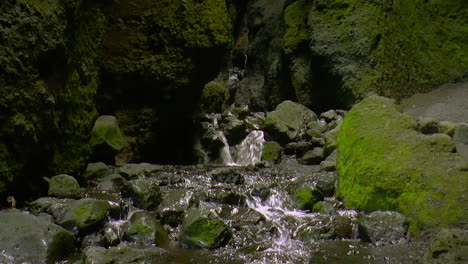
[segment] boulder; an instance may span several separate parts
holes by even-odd
[[[0,211],[0,246],[1,250],[0,259],[0,263],[42,263],[53,264],[63,259],[75,251],[75,239],[73,233],[66,230],[50,221],[47,217],[40,216],[36,216],[15,210]]]
[[[394,101],[383,97],[371,96],[355,105],[347,115],[342,126],[338,140],[338,155],[337,159],[338,185],[337,193],[338,197],[344,199],[346,205],[359,209],[372,211],[381,210],[399,211],[410,219],[409,231],[416,233],[427,228],[455,223],[468,219],[468,199],[465,194],[468,183],[468,173],[465,168],[466,159],[459,154],[451,152],[451,144],[446,137],[436,136],[436,140],[418,132],[417,122],[410,117],[401,113]]]
[[[423,264],[459,264],[468,263],[468,231],[461,229],[443,229],[436,235],[431,244],[423,259]]]
[[[156,210],[161,202],[162,198],[161,192],[159,186],[157,182],[154,178],[141,178],[129,181],[124,184],[122,188],[122,195],[125,197],[130,197],[133,201],[134,205],[141,209],[150,210]]]
[[[174,190],[168,189],[170,190],[164,190],[162,196],[162,203],[158,207],[158,212],[161,217],[161,223],[169,225],[173,227],[177,227],[181,224],[184,217],[186,211],[189,207],[189,203],[193,193],[190,191],[182,189],[178,189]]]
[[[130,219],[128,224],[125,229],[123,236],[124,240],[132,243],[136,243],[139,245],[145,245],[149,246],[154,244],[160,247],[168,246],[169,240],[168,235],[166,231],[159,221],[157,221],[155,216],[147,212],[143,211],[138,211],[133,213]]]
[[[92,199],[88,199],[79,200],[73,203],[64,215],[60,219],[56,219],[57,223],[62,226],[68,230],[76,230],[81,234],[90,232],[96,230],[102,226],[107,219],[109,214],[110,206],[109,202],[107,201]]]
[[[87,247],[83,252],[82,263],[87,264],[123,264],[132,263],[136,264],[155,263],[169,263],[173,259],[167,251],[161,248],[155,247],[154,246],[148,247],[138,248],[134,248],[128,245],[122,244],[116,247],[111,247],[107,249],[102,247]]]
[[[60,198],[81,198],[81,190],[79,185],[76,179],[70,175],[62,174],[63,175],[58,175],[51,178],[49,182],[49,186],[48,195]]]
[[[269,141],[264,144],[263,150],[262,154],[261,159],[265,161],[271,161],[275,163],[279,162],[281,158],[281,156],[282,148],[280,144],[274,141]]]
[[[368,215],[362,215],[358,221],[359,235],[362,240],[366,242],[395,242],[400,241],[405,239],[407,230],[407,218],[403,215],[397,212],[385,211],[377,211],[371,213]]]
[[[300,210],[312,211],[315,204],[320,201],[323,201],[324,199],[323,193],[319,190],[314,188],[308,187],[303,187],[298,189],[297,189],[294,194],[294,199],[296,203],[297,208],[302,209]]]
[[[319,147],[316,147],[306,152],[305,153],[299,160],[301,164],[310,165],[320,164],[320,163],[325,157],[324,149]]]
[[[209,206],[208,208],[202,204],[197,208],[191,208],[184,219],[181,229],[180,238],[180,242],[184,245],[190,248],[194,248],[215,249],[226,245],[231,238],[232,234],[227,225],[217,216],[212,213]]]
[[[148,163],[139,163],[135,164],[129,163],[131,164],[126,164],[118,169],[118,173],[120,174],[127,179],[136,179],[142,176],[150,176],[161,169],[161,166]]]
[[[72,204],[76,202],[76,200],[68,199],[63,199],[48,197],[42,197],[32,202],[29,209],[32,213],[37,215],[43,212],[47,213],[53,216],[55,220],[60,219],[65,215],[70,208]]]
[[[297,140],[304,133],[308,123],[317,120],[317,115],[313,111],[302,105],[291,101],[284,101],[276,107],[274,111],[268,113],[265,122],[265,129],[274,139],[283,144]]]
[[[105,164],[101,162],[96,162],[98,163],[90,163],[88,164],[86,169],[82,176],[82,178],[86,181],[95,181],[100,178],[102,178],[113,173],[112,169],[110,168]]]
[[[91,135],[91,144],[93,147],[93,159],[97,161],[103,161],[114,165],[114,157],[123,149],[125,144],[125,140],[121,131],[118,124],[116,117],[108,115],[104,115],[99,117],[95,122]]]

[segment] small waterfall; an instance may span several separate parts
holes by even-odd
[[[265,140],[264,139],[264,135],[263,131],[259,130],[253,130],[239,145],[235,154],[236,159],[235,160],[237,165],[246,166],[251,164],[255,164],[261,161],[261,157]]]
[[[233,166],[238,165],[236,162],[235,163],[230,152],[230,148],[227,140],[225,136],[221,131],[217,131],[217,135],[219,139],[223,142],[224,146],[221,148],[220,152],[220,156],[222,163],[229,166]]]

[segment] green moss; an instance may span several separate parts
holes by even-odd
[[[308,41],[310,39],[307,24],[307,19],[311,5],[313,5],[308,1],[304,0],[300,0],[295,2],[286,8],[284,15],[284,19],[286,26],[286,30],[285,34],[283,38],[283,48],[286,53],[291,53],[297,48]]]
[[[463,76],[468,68],[467,27],[468,10],[466,1],[433,1],[413,0],[383,1],[333,0],[331,1],[315,1],[314,6],[310,11],[309,22],[312,51],[318,55],[327,57],[333,73],[342,76],[344,89],[361,99],[368,91],[376,91],[384,95],[399,99],[423,90],[431,89],[435,85]]]
[[[323,195],[319,190],[308,188],[310,187],[302,187],[295,192],[294,197],[294,198],[299,209],[313,211],[313,209],[316,203],[323,200]]]
[[[153,231],[151,227],[147,225],[139,223],[132,225],[127,232],[127,235],[132,236],[151,236],[153,235]]]
[[[337,195],[345,200],[346,205],[365,210],[396,210],[401,212],[411,219],[410,227],[413,233],[429,227],[441,226],[456,222],[466,218],[467,202],[464,196],[468,173],[455,169],[463,160],[462,156],[450,152],[446,136],[441,140],[428,140],[428,137],[417,132],[417,123],[408,116],[401,114],[392,100],[381,97],[370,97],[354,107],[345,118],[338,140],[338,160],[337,169],[339,177]]]
[[[206,113],[220,113],[227,109],[229,101],[229,92],[227,86],[222,79],[217,79],[210,82],[205,85],[202,91],[202,95],[200,105],[202,111]]]
[[[184,230],[182,234],[181,241],[191,247],[205,248],[209,249],[213,249],[222,246],[226,244],[231,235],[222,221],[204,217],[198,219],[192,223]]]
[[[262,153],[262,157],[261,155],[262,160],[269,161],[277,162],[280,160],[281,156],[282,148],[280,144],[276,142],[272,141],[265,143]]]

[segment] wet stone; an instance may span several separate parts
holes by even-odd
[[[89,163],[86,170],[83,175],[84,180],[87,181],[94,181],[101,178],[105,177],[113,173],[113,170],[110,168],[105,164],[101,162],[96,162],[98,163]]]
[[[313,149],[308,151],[300,158],[300,162],[301,164],[310,165],[320,164],[320,163],[324,158],[324,149],[322,148],[317,147]]]
[[[129,181],[125,183],[122,189],[122,194],[124,197],[128,197],[132,199],[135,206],[142,209],[151,210],[156,210],[161,202],[162,198],[160,188],[157,182],[154,178],[140,178],[138,179]]]
[[[300,210],[312,211],[315,204],[320,201],[323,201],[324,199],[323,193],[319,190],[314,188],[308,187],[303,187],[298,189],[297,189],[294,194],[294,199],[296,203],[297,208],[302,209]]]
[[[222,168],[212,173],[212,179],[216,182],[220,183],[235,184],[241,184],[245,181],[244,177],[240,172],[233,169],[226,169]]]
[[[50,218],[40,216],[36,216],[16,210],[12,209],[0,212],[0,263],[41,263],[52,264],[63,259],[75,250],[75,235],[50,221]]]
[[[393,242],[403,240],[405,239],[407,230],[407,218],[403,215],[397,212],[387,211],[377,211],[366,215],[362,215],[359,219],[359,233],[360,237],[363,241],[370,242]]]
[[[108,201],[97,200],[93,199],[82,199],[73,203],[62,218],[57,219],[59,224],[68,230],[74,231],[76,230],[82,234],[94,231],[100,228],[104,223],[107,219],[109,214],[110,206]]]
[[[143,211],[139,211],[134,213],[133,213],[129,221],[125,227],[123,238],[126,241],[140,245],[156,245],[160,247],[168,246],[169,240],[167,233],[164,228],[159,221],[158,222],[153,214]]]
[[[157,171],[161,170],[161,166],[147,163],[141,163],[137,164],[127,164],[123,166],[118,169],[118,173],[124,177],[128,179],[134,179],[138,178],[142,176],[149,176],[153,175]]]
[[[306,142],[302,141],[300,142],[292,142],[285,145],[284,152],[288,155],[296,155],[299,157],[303,155],[309,150],[312,149],[313,144],[310,142]]]

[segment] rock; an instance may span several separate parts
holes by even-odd
[[[104,115],[99,117],[95,122],[91,135],[91,144],[93,147],[93,157],[95,161],[103,161],[114,165],[114,157],[123,149],[125,144],[125,140],[121,131],[118,124],[116,117],[108,115]]]
[[[461,229],[443,229],[436,235],[431,244],[423,259],[423,264],[457,264],[468,263],[468,231]]]
[[[132,263],[136,264],[155,263],[168,263],[173,259],[167,251],[161,248],[151,246],[153,247],[134,248],[128,245],[122,244],[116,247],[112,247],[107,249],[102,247],[89,247],[84,250],[83,253],[82,263],[87,264],[93,264],[97,263],[102,264],[123,264]]]
[[[126,164],[118,169],[118,173],[120,174],[127,179],[136,179],[142,176],[151,176],[156,172],[162,169],[161,168],[160,166],[148,163],[140,163],[138,164]]]
[[[229,226],[235,229],[247,228],[247,227],[259,224],[261,222],[266,220],[265,216],[253,209],[244,207],[230,206],[222,206],[222,210],[219,214],[219,217],[225,222],[229,224]]]
[[[86,170],[82,176],[82,178],[86,181],[95,181],[100,178],[102,178],[113,173],[113,171],[105,164],[101,162],[96,162],[98,163],[89,163],[87,166]]]
[[[311,150],[307,151],[300,159],[300,163],[303,164],[310,165],[319,164],[324,158],[324,149],[322,148],[316,147]]]
[[[336,161],[325,160],[320,163],[320,170],[325,171],[335,171],[336,169]]]
[[[295,155],[298,157],[300,157],[304,155],[304,153],[311,149],[312,149],[312,143],[308,142],[301,141],[297,142],[293,142],[286,144],[285,148],[284,149],[285,154],[290,155]]]
[[[73,203],[67,211],[64,216],[56,220],[58,224],[62,226],[68,230],[72,231],[76,230],[82,234],[94,231],[101,227],[107,219],[109,214],[110,206],[108,201],[99,200],[91,199],[82,199]]]
[[[315,204],[320,201],[323,201],[324,199],[322,192],[317,189],[312,188],[308,187],[304,187],[297,189],[294,194],[294,198],[297,208],[302,209],[300,210],[312,211]]]
[[[232,237],[232,233],[224,223],[207,208],[203,208],[203,204],[199,208],[190,209],[182,224],[180,236],[180,242],[184,245],[190,248],[198,248],[213,249],[225,246]]]
[[[335,186],[337,178],[337,177],[336,173],[325,173],[320,175],[319,179],[317,180],[316,185],[317,189],[322,192],[322,194],[326,197],[332,197],[335,191]]]
[[[42,212],[44,212],[52,215],[56,221],[64,216],[70,208],[72,204],[76,202],[76,200],[67,199],[63,199],[47,197],[37,199],[30,204],[30,209],[31,213],[38,215]]]
[[[406,115],[402,114],[392,100],[376,96],[370,96],[354,106],[347,115],[342,126],[338,140],[338,153],[337,162],[338,182],[337,197],[344,199],[346,205],[362,210],[379,211],[396,210],[407,216],[410,220],[409,230],[416,233],[427,228],[443,226],[462,221],[467,218],[468,206],[468,198],[465,194],[468,183],[468,173],[458,166],[466,159],[459,154],[450,152],[448,137],[435,136],[437,143],[441,139],[442,144],[434,144],[434,140],[428,140],[428,136],[418,133],[416,121]]]
[[[453,139],[456,145],[457,152],[461,154],[466,158],[468,158],[468,124],[461,124],[456,128],[454,132]]]
[[[426,145],[428,148],[435,152],[455,152],[456,147],[450,136],[449,136],[445,134],[433,134],[427,136],[423,138],[423,142],[422,143]]]
[[[92,233],[88,235],[87,235],[81,239],[81,249],[92,246],[106,246],[105,244],[105,240],[104,235],[99,232],[97,233]]]
[[[123,223],[120,221],[116,222],[109,222],[104,225],[103,230],[103,235],[102,239],[104,245],[95,244],[93,245],[88,245],[91,246],[107,246],[105,247],[115,246],[121,243],[123,225],[125,225],[125,222]]]
[[[317,116],[313,111],[302,105],[291,101],[284,101],[276,107],[276,110],[268,113],[265,122],[265,130],[276,140],[284,144],[298,139],[305,130],[308,123],[316,120]]]
[[[221,168],[212,172],[212,179],[216,182],[221,183],[236,184],[238,185],[244,183],[245,180],[243,175],[238,171],[235,169],[225,168]]]
[[[160,247],[166,247],[169,243],[169,239],[168,235],[166,231],[159,221],[156,220],[155,216],[147,212],[143,211],[138,211],[133,213],[129,221],[129,223],[126,227],[123,236],[124,240],[132,243],[136,243],[139,245],[144,245],[149,246],[154,244]]]
[[[403,215],[397,212],[385,211],[377,211],[367,215],[363,215],[358,219],[359,234],[361,239],[366,242],[396,242],[405,239],[407,230],[407,218]]]
[[[175,190],[164,190],[163,193],[162,203],[158,207],[158,212],[161,217],[161,223],[169,225],[172,227],[176,227],[180,225],[184,217],[186,211],[189,207],[190,199],[192,198],[193,192],[188,190],[177,189]]]
[[[312,146],[317,147],[324,147],[325,145],[325,139],[321,137],[313,137],[310,140],[310,144],[311,142]]]
[[[51,178],[49,182],[49,186],[48,195],[60,198],[81,198],[81,190],[79,185],[75,178],[65,174],[61,174],[63,175],[58,175]]]
[[[330,216],[322,214],[317,214],[316,217],[312,218],[306,223],[301,225],[298,229],[296,234],[298,239],[302,241],[311,243],[318,240],[339,239],[348,239],[352,237],[352,223],[350,219],[339,215],[332,215]]]
[[[281,153],[283,149],[280,144],[274,141],[269,141],[264,144],[263,150],[262,154],[261,159],[265,161],[273,161],[271,162],[277,163],[280,161],[281,157]]]
[[[265,99],[264,88],[263,90],[265,78],[263,74],[253,73],[247,76],[240,81],[239,86],[235,94],[235,105],[242,107],[248,105],[251,110],[255,111],[264,111],[266,108],[266,103]]]
[[[253,130],[259,130],[264,128],[264,124],[265,122],[266,116],[264,112],[255,112],[245,118],[244,122],[247,128]]]
[[[128,197],[132,199],[135,206],[142,209],[149,210],[156,210],[161,202],[162,198],[161,192],[159,186],[155,178],[140,178],[138,179],[129,181],[124,184],[122,188],[122,194],[124,197]]]
[[[244,121],[241,120],[235,115],[230,112],[224,112],[222,118],[222,123],[220,127],[228,141],[229,145],[236,145],[238,144],[246,137],[247,133],[247,127]]]
[[[227,86],[222,79],[219,78],[214,80],[207,83],[202,90],[202,94],[200,103],[200,107],[203,112],[208,113],[221,113],[226,110],[229,104],[229,91]]]
[[[325,141],[324,152],[326,156],[330,155],[337,147],[337,139],[340,131],[341,125],[340,125],[329,131],[324,135]]]
[[[460,125],[461,124],[448,121],[443,121],[438,124],[439,128],[439,132],[447,135],[451,137],[453,137],[456,129],[460,126]]]
[[[337,119],[338,115],[334,110],[328,110],[328,111],[321,113],[319,117],[320,119],[324,119],[326,122],[330,122],[336,119]]]
[[[98,183],[96,187],[97,190],[105,192],[111,192],[115,193],[120,191],[121,187],[123,186],[125,182],[125,178],[118,174],[111,174],[107,176],[98,180]]]
[[[259,186],[252,189],[251,194],[253,196],[261,198],[262,201],[264,201],[267,199],[271,192],[269,187],[265,186]]]
[[[74,252],[75,248],[75,240],[74,235],[61,227],[56,225],[45,217],[31,215],[17,210],[0,211],[0,247],[2,251],[0,255],[0,263],[43,263],[52,264],[62,260],[70,254]]]
[[[419,131],[424,134],[432,134],[439,133],[439,125],[435,120],[429,119],[423,119],[419,121]]]

